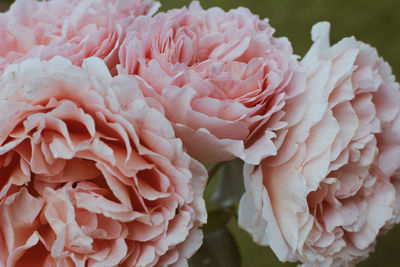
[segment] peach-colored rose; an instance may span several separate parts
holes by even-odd
[[[202,232],[198,227],[206,221],[206,211],[202,196],[207,174],[203,166],[183,152],[182,142],[174,136],[173,127],[161,113],[147,104],[134,77],[120,76],[112,78],[105,64],[98,58],[85,59],[82,69],[73,65],[67,60],[57,56],[46,63],[33,58],[7,68],[0,80],[0,167],[0,266],[16,266],[68,266],[150,266],[187,265],[186,261],[202,244]]]
[[[346,38],[330,48],[329,41],[329,23],[321,23],[314,26],[313,35],[314,44],[302,62],[307,78],[307,88],[305,92],[290,100],[284,108],[286,114],[284,119],[289,123],[284,141],[280,147],[277,156],[266,159],[258,166],[246,165],[244,172],[245,176],[246,192],[241,200],[239,211],[239,224],[252,235],[257,244],[270,245],[280,260],[300,261],[306,266],[351,266],[366,257],[374,248],[377,235],[389,229],[398,218],[398,189],[400,164],[400,97],[399,86],[395,81],[390,68],[377,54],[375,49],[352,38]]]
[[[270,26],[267,19],[261,20],[247,9],[240,8],[226,12],[219,8],[203,10],[198,2],[194,0],[188,8],[171,10],[166,13],[159,13],[153,17],[140,17],[127,29],[127,36],[120,49],[119,56],[121,64],[117,66],[119,73],[138,75],[148,85],[143,94],[159,101],[164,108],[166,116],[173,124],[177,134],[182,140],[189,153],[202,162],[218,162],[238,157],[247,162],[255,164],[265,157],[276,153],[274,139],[276,130],[281,128],[286,124],[280,121],[282,114],[281,109],[286,100],[303,89],[301,80],[295,71],[297,63],[290,44],[286,38],[276,38],[272,36],[274,31]]]
[[[16,0],[8,12],[0,14],[0,34],[1,38],[0,49],[0,71],[4,70],[10,64],[17,63],[29,58],[40,58],[46,60],[58,55],[68,58],[75,65],[81,65],[84,58],[94,56],[104,59],[110,69],[114,68],[118,62],[118,49],[125,36],[125,29],[136,16],[154,13],[160,5],[152,0],[52,0],[48,1],[26,0]]]

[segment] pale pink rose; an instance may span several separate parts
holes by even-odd
[[[240,202],[239,215],[239,224],[249,232],[257,243],[270,246],[281,261],[300,261],[306,266],[351,266],[363,259],[374,249],[376,237],[391,228],[398,219],[399,194],[400,148],[400,99],[399,86],[391,72],[390,66],[379,57],[375,49],[352,38],[346,38],[330,48],[329,41],[329,23],[315,24],[312,32],[314,43],[307,55],[301,62],[307,77],[307,89],[297,97],[290,100],[284,108],[286,112],[284,119],[289,123],[287,129],[282,134],[286,136],[275,157],[266,158],[259,166],[246,165],[244,170],[246,191]]]
[[[0,48],[0,71],[4,70],[10,64],[17,63],[29,58],[38,58],[47,60],[57,55],[68,58],[75,65],[81,65],[84,58],[94,56],[104,59],[110,69],[114,68],[118,62],[118,49],[125,36],[125,29],[133,20],[136,16],[154,13],[160,5],[152,0],[52,0],[48,1],[26,0],[15,0],[8,12],[0,14],[0,35],[1,39]]]
[[[57,56],[48,62],[30,58],[18,65],[12,65],[5,70],[0,83],[0,173],[0,266],[8,266],[59,266],[187,266],[187,259],[201,246],[203,232],[198,228],[206,221],[206,211],[202,195],[207,177],[205,168],[183,151],[182,143],[174,134],[173,127],[161,113],[147,104],[134,77],[120,76],[112,78],[105,64],[98,58],[85,59],[82,69],[73,65],[67,60]]]
[[[275,132],[286,124],[280,121],[283,115],[281,109],[286,100],[303,89],[303,84],[295,71],[297,64],[296,58],[293,54],[291,45],[287,39],[273,37],[274,29],[270,27],[267,19],[261,20],[247,9],[240,8],[226,12],[219,8],[203,10],[198,1],[194,1],[186,8],[171,10],[166,13],[159,13],[153,17],[140,17],[128,28],[127,36],[120,49],[119,56],[121,64],[117,66],[119,73],[138,75],[147,85],[143,95],[154,98],[164,107],[166,116],[173,124],[177,134],[182,140],[189,153],[202,162],[218,162],[238,157],[249,163],[258,164],[262,158],[277,153],[274,142]]]

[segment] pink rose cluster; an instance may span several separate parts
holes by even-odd
[[[187,7],[156,13],[160,4],[151,0],[17,0],[6,13],[0,13],[0,192],[0,266],[124,266],[129,267],[188,266],[188,259],[200,248],[203,238],[202,226],[208,220],[203,194],[209,177],[203,164],[210,163],[220,166],[226,161],[238,158],[245,162],[243,170],[245,192],[239,201],[238,224],[251,235],[256,243],[270,246],[281,261],[299,261],[305,266],[353,266],[373,252],[377,236],[386,232],[400,221],[400,92],[390,67],[373,48],[352,38],[345,38],[333,46],[329,44],[329,23],[318,23],[312,29],[313,46],[301,61],[294,55],[289,39],[276,36],[267,19],[261,19],[244,7],[226,11],[216,7],[204,10],[196,0]]]

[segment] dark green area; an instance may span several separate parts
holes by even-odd
[[[380,55],[391,64],[395,75],[400,78],[400,35],[399,31],[400,23],[400,1],[394,0],[382,0],[378,1],[370,0],[245,0],[202,0],[201,3],[204,8],[218,6],[226,10],[240,6],[245,6],[262,18],[269,18],[271,25],[277,30],[275,36],[287,36],[292,43],[295,53],[302,57],[311,44],[310,31],[314,23],[325,20],[331,22],[331,35],[332,43],[336,42],[345,37],[354,35],[358,40],[366,42],[377,48]],[[280,263],[269,248],[261,247],[253,243],[250,236],[238,227],[234,216],[232,216],[227,225],[238,245],[241,255],[242,267],[289,266],[295,266],[295,264],[285,263]],[[387,234],[379,238],[376,250],[367,260],[357,266],[361,267],[369,267],[376,266],[385,267],[400,266],[400,225]],[[179,8],[191,2],[187,0],[161,0],[163,11],[173,8]],[[215,218],[215,222],[208,226],[210,232],[220,227],[218,223],[225,223],[229,215],[218,213],[211,215]],[[231,238],[226,232],[223,230],[211,235],[210,240]],[[208,190],[206,195],[208,207],[212,209],[218,208],[218,205],[212,202],[212,191]],[[6,10],[9,1],[0,0],[0,10]],[[208,244],[207,250],[215,250],[214,244]],[[217,182],[212,180],[211,188],[218,187]],[[227,264],[220,267],[232,267]],[[221,199],[222,195],[214,198]]]

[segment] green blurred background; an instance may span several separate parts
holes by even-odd
[[[391,65],[396,76],[400,78],[400,35],[399,31],[400,23],[400,1],[392,0],[381,0],[377,1],[371,0],[200,0],[204,9],[213,6],[218,6],[226,10],[242,6],[249,8],[253,13],[257,14],[262,18],[269,18],[271,24],[276,30],[276,36],[287,36],[292,43],[295,53],[303,56],[311,44],[310,31],[313,24],[319,21],[325,20],[331,22],[331,37],[332,43],[336,42],[345,37],[354,35],[359,40],[368,43],[377,48],[379,54],[385,58]],[[295,264],[279,262],[268,248],[255,245],[247,233],[239,229],[234,219],[229,222],[229,227],[238,243],[242,256],[242,267],[289,266],[295,266]],[[357,266],[361,267],[379,266],[384,267],[391,267],[400,266],[400,224],[386,235],[379,238],[375,252],[366,260]],[[190,0],[160,0],[163,11],[173,8],[179,8],[190,3]],[[12,1],[0,0],[0,9],[5,10]]]

